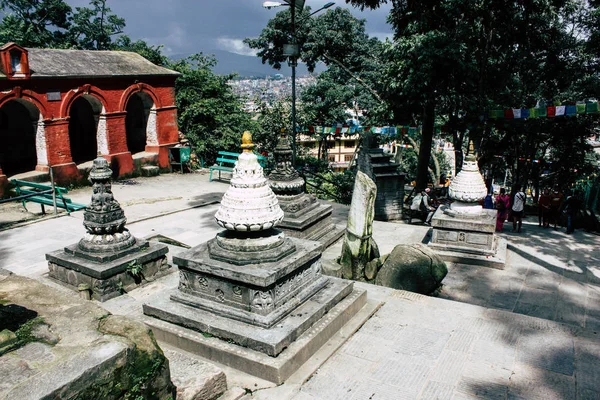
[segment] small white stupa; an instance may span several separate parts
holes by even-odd
[[[484,209],[480,203],[487,194],[487,189],[474,155],[470,155],[465,158],[461,172],[457,175],[449,187],[449,196],[453,201],[451,205],[444,205],[439,207],[432,219],[433,234],[429,245],[436,250],[441,257],[447,261],[489,266],[503,269],[506,257],[506,241],[494,235],[496,223],[497,209]]]

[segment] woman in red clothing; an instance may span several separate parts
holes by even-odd
[[[503,231],[503,225],[508,215],[508,211],[510,208],[510,196],[506,194],[505,188],[500,188],[500,194],[496,198],[496,208],[498,211],[496,225],[496,231],[501,232]]]
[[[551,209],[551,198],[549,189],[545,188],[542,193],[538,200],[538,214],[539,226],[543,226],[544,228],[548,228],[549,224]]]

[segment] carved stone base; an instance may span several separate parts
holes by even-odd
[[[270,328],[300,304],[327,284],[327,279],[321,276],[321,245],[317,242],[285,238],[296,250],[283,260],[247,265],[240,265],[216,259],[209,253],[211,242],[205,243],[174,257],[174,263],[180,268],[180,281],[178,291],[171,296],[172,300],[234,319],[266,328]],[[238,257],[243,260],[244,254],[238,251]]]
[[[285,349],[322,318],[326,318],[329,311],[353,292],[353,283],[328,277],[328,285],[296,308],[294,312],[289,315],[271,328],[267,329],[216,314],[212,312],[185,305],[170,299],[176,292],[166,293],[143,305],[144,314],[154,317],[172,324],[172,329],[177,329],[177,326],[212,335],[252,350],[260,352],[272,357],[276,357]]]
[[[89,286],[92,298],[102,302],[120,295],[127,291],[151,281],[172,271],[167,262],[168,247],[163,244],[150,243],[138,239],[134,251],[124,254],[120,258],[104,262],[98,262],[74,254],[74,250],[78,249],[77,244],[66,247],[72,251],[61,250],[46,254],[49,267],[49,276],[58,281],[77,291],[80,284],[85,284]]]
[[[432,218],[433,234],[430,246],[442,250],[459,251],[467,253],[493,256],[496,252],[495,229],[497,210],[481,209],[480,217],[475,218],[471,215],[465,215],[464,217],[459,214],[449,213],[446,206],[440,206]]]

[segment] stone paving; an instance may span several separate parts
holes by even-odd
[[[600,399],[599,383],[600,379],[600,343],[595,332],[551,321],[519,315],[505,311],[480,307],[398,291],[394,291],[386,297],[386,304],[331,358],[320,369],[292,398],[296,400],[321,399],[512,399]],[[271,398],[267,389],[255,398]]]
[[[511,399],[600,399],[600,340],[597,333],[600,328],[600,237],[579,231],[567,236],[564,231],[540,228],[526,220],[521,234],[503,233],[510,245],[505,270],[462,265],[451,265],[438,299],[369,286],[369,295],[378,297],[386,304],[308,381],[287,384],[277,388],[257,390],[246,398],[301,399],[437,399],[507,398]],[[134,235],[141,237],[159,233],[194,247],[211,238],[221,229],[213,222],[218,200],[227,187],[227,183],[209,182],[205,174],[179,175],[174,174],[150,179],[136,179],[137,185],[114,185],[115,196],[122,204],[129,221],[128,226]],[[57,288],[61,287],[46,278],[47,268],[44,253],[78,241],[83,233],[82,212],[0,231],[0,266],[20,275],[30,276]],[[390,252],[396,244],[427,242],[429,228],[421,225],[386,223],[375,221],[374,236],[383,254]],[[159,282],[112,300],[111,312],[131,315],[140,302],[165,286]],[[90,194],[88,187],[71,192],[71,198],[77,202],[88,202]],[[324,252],[324,258],[332,260],[340,255],[341,241]],[[339,223],[344,221],[348,208],[334,205],[334,219]],[[169,286],[177,284],[173,274],[159,280]],[[169,246],[172,254],[183,249]]]

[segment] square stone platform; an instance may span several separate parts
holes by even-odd
[[[142,285],[150,279],[155,279],[172,271],[167,261],[168,246],[143,240],[138,238],[134,249],[126,252],[117,258],[110,254],[99,254],[97,259],[90,257],[85,258],[79,255],[81,251],[77,249],[77,244],[70,245],[64,249],[45,254],[48,262],[49,276],[72,289],[77,291],[80,284],[88,285],[93,299],[104,301],[120,295],[124,292]],[[137,276],[129,272],[132,265],[141,265],[140,272]]]
[[[176,301],[172,300],[172,296],[177,296],[178,289],[167,293],[142,306],[145,314],[182,327],[188,328],[206,335],[215,336],[256,351],[275,357],[280,353],[338,303],[354,291],[352,282],[329,278],[322,278],[328,281],[326,286],[303,303],[294,308],[293,312],[269,329],[234,319]]]
[[[282,351],[275,357],[258,350],[215,337],[207,332],[201,332],[155,318],[144,318],[145,322],[152,330],[157,340],[277,384],[281,384],[302,366],[330,339],[346,326],[352,325],[350,334],[360,327],[380,306],[380,302],[374,302],[375,306],[367,304],[367,294],[365,290],[353,288],[353,283],[329,277],[330,285],[297,308],[294,312],[272,329],[266,329],[227,319],[171,301],[166,307],[176,307],[177,312],[185,312],[184,318],[191,316],[205,318],[204,322],[227,329],[249,339],[246,341],[258,341],[273,349],[280,347]],[[168,299],[167,294],[159,300],[144,306],[144,312],[152,314],[159,311],[158,307],[164,306]],[[351,292],[338,302],[333,301],[332,292],[349,291]],[[331,307],[325,312],[324,302],[331,303]]]
[[[437,252],[445,261],[488,266],[503,269],[506,261],[506,241],[496,236],[495,231],[497,210],[487,209],[481,209],[481,216],[474,218],[466,217],[459,214],[453,214],[449,206],[440,206],[432,218],[433,233],[429,246]]]
[[[345,229],[336,225],[333,221],[332,214],[333,206],[324,204],[315,199],[315,203],[309,206],[295,212],[285,211],[285,218],[278,224],[277,228],[285,232],[288,236],[293,237],[320,242],[325,248],[328,247],[340,238],[344,233]],[[285,200],[282,200],[283,196],[277,196],[281,204],[285,204]]]

